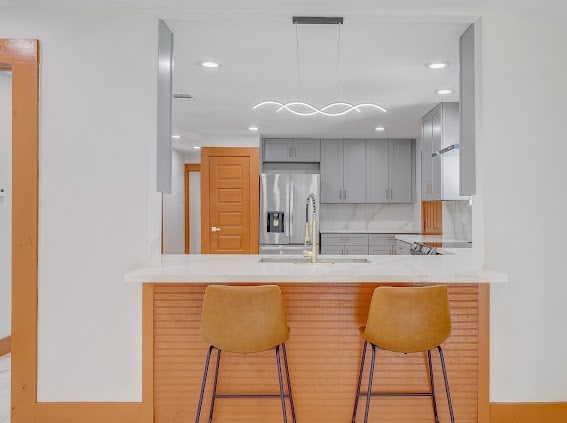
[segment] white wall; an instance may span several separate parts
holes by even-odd
[[[156,88],[156,47],[157,21],[149,12],[115,10],[72,12],[39,10],[13,11],[2,10],[0,14],[0,38],[36,38],[41,40],[40,143],[38,363],[38,401],[141,401],[141,287],[123,283],[123,273],[143,265],[156,246],[155,203],[160,195],[149,194],[155,190]]]
[[[11,240],[11,174],[12,156],[11,151],[12,145],[11,134],[12,120],[12,87],[11,74],[8,72],[0,72],[0,189],[4,189],[5,195],[0,194],[0,339],[11,335]]]
[[[163,254],[183,254],[185,251],[185,217],[184,204],[185,200],[184,181],[184,171],[185,159],[184,154],[176,150],[172,150],[172,178],[171,193],[163,195]]]
[[[564,216],[567,208],[565,182],[567,178],[565,130],[567,87],[564,76],[567,69],[567,27],[555,11],[522,13],[512,10],[486,12],[483,21],[483,142],[480,160],[482,164],[485,258],[487,266],[509,273],[511,283],[491,288],[491,401],[564,401],[567,397],[567,339],[565,325],[567,321],[567,280],[563,245],[567,237],[567,221]]]

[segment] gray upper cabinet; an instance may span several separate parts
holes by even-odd
[[[263,144],[263,162],[320,162],[320,140],[316,139],[264,139]]]
[[[321,162],[320,166],[321,180],[321,203],[343,203],[343,140],[321,140]]]
[[[383,140],[366,140],[366,203],[414,203],[414,190],[415,172],[414,141],[410,139],[403,139]]]
[[[343,203],[366,203],[366,163],[365,140],[357,139],[346,139],[344,142],[344,168]]]
[[[365,140],[356,139],[354,140],[321,140],[321,203],[366,203],[365,166]]]
[[[368,140],[366,146],[366,201],[369,203],[389,203],[389,140]]]
[[[293,161],[300,162],[320,162],[321,157],[320,153],[320,149],[321,145],[320,140],[308,139],[292,139],[292,145]]]
[[[263,154],[265,162],[287,162],[292,160],[292,139],[265,139],[263,145]]]
[[[422,161],[422,200],[461,200],[466,198],[459,195],[459,103],[453,102],[440,103],[424,116],[422,120],[422,138],[423,142]]]
[[[413,140],[389,140],[389,203],[414,203],[414,182],[415,178],[414,165],[414,155]]]

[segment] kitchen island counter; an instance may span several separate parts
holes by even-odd
[[[259,262],[262,256],[256,255],[164,255],[159,258],[157,263],[128,273],[125,277],[126,282],[141,283],[235,283],[243,282],[282,283],[373,283],[377,282],[450,283],[499,283],[508,281],[507,275],[487,269],[475,262],[470,254],[456,254],[443,256],[348,256],[350,258],[368,259],[369,263],[322,263],[318,264],[302,263],[271,263]],[[344,260],[347,256],[320,256],[320,258]],[[285,257],[283,256],[264,256],[268,257]],[[303,259],[297,255],[297,260]]]

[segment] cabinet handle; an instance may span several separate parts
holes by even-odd
[[[291,158],[293,158],[292,153],[292,147],[290,146],[288,150],[288,156]]]
[[[393,189],[390,189],[390,198],[389,196],[390,201],[393,201]]]
[[[388,202],[389,198],[389,190],[390,189],[386,188],[386,199]]]
[[[347,191],[348,190],[344,189],[344,197],[345,201],[347,197]]]
[[[339,199],[343,200],[342,199],[342,189],[340,189],[339,192]]]
[[[293,147],[293,157],[296,158],[297,156],[296,147]]]

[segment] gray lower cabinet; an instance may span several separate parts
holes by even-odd
[[[365,140],[355,139],[357,140],[321,140],[321,203],[366,203],[365,154]]]
[[[392,255],[396,253],[396,242],[394,234],[353,234],[326,233],[321,235],[321,253],[327,255]]]
[[[320,153],[320,148],[321,144],[319,139],[272,139],[263,139],[263,162],[318,162],[321,160]]]
[[[414,203],[414,182],[415,178],[414,163],[414,141],[410,139],[397,139],[387,140],[366,140],[366,203]]]

